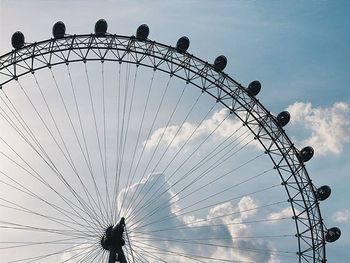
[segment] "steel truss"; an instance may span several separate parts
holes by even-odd
[[[188,53],[180,52],[176,48],[153,41],[147,40],[141,40],[134,37],[107,34],[98,37],[94,34],[87,35],[71,35],[58,39],[54,38],[30,44],[18,50],[14,50],[0,57],[0,88],[4,88],[6,84],[28,73],[34,73],[38,70],[60,64],[84,61],[113,61],[130,63],[147,67],[164,72],[177,77],[199,88],[210,95],[233,113],[246,125],[259,141],[271,159],[280,176],[282,183],[286,190],[289,202],[293,210],[298,242],[298,250],[299,262],[326,262],[325,245],[325,228],[321,215],[318,201],[315,195],[317,189],[313,184],[303,163],[298,156],[299,152],[293,144],[275,118],[255,97],[250,95],[244,87],[226,74],[218,71],[210,64]]]

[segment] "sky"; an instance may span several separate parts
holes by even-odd
[[[103,17],[108,23],[108,32],[124,35],[135,34],[136,29],[140,24],[147,23],[150,29],[150,39],[174,46],[179,36],[188,36],[191,42],[189,52],[211,63],[219,55],[225,55],[229,62],[224,71],[245,87],[255,78],[262,83],[262,90],[258,96],[260,102],[274,114],[287,109],[291,114],[291,121],[285,129],[289,136],[299,149],[309,144],[315,148],[315,156],[306,166],[315,186],[328,185],[332,188],[332,197],[320,204],[326,227],[339,226],[342,230],[341,240],[327,246],[328,261],[340,262],[350,256],[350,216],[349,193],[350,179],[349,175],[350,163],[350,94],[349,90],[350,76],[350,19],[348,15],[350,3],[344,0],[330,1],[325,0],[265,1],[222,0],[218,1],[177,1],[128,1],[106,0],[97,1],[85,0],[30,0],[0,0],[0,54],[4,54],[12,50],[10,39],[14,31],[22,31],[28,43],[51,37],[52,25],[58,20],[64,21],[68,34],[93,33],[94,22]],[[242,203],[247,202],[254,206],[254,200],[243,199]],[[240,209],[233,206],[225,209]],[[211,214],[218,213],[220,207]]]

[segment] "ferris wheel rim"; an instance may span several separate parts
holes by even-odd
[[[180,51],[173,47],[158,42],[145,39],[139,39],[133,36],[125,36],[108,34],[102,35],[88,34],[66,36],[59,38],[53,38],[34,43],[12,51],[0,57],[0,77],[5,75],[6,81],[0,81],[1,90],[9,82],[13,81],[24,75],[46,68],[66,63],[94,61],[113,61],[121,63],[132,63],[138,66],[148,67],[162,71],[192,84],[214,98],[239,118],[242,122],[254,135],[269,156],[280,176],[283,185],[288,195],[288,201],[293,211],[297,234],[299,263],[304,256],[308,260],[311,256],[314,262],[322,262],[326,258],[323,220],[315,193],[315,187],[312,183],[304,164],[298,157],[298,151],[276,119],[265,107],[240,84],[228,75],[207,62],[189,53]],[[281,162],[289,168],[290,176],[287,180],[282,176]],[[77,50],[86,50],[86,57],[82,52],[80,58],[71,58]],[[298,188],[298,194],[291,193],[294,187],[289,184],[292,177]],[[303,203],[304,211],[298,214],[294,206]],[[207,86],[200,87],[197,82],[199,78],[208,82]],[[134,55],[135,61],[123,59],[127,53]],[[308,224],[308,231],[303,231],[298,228],[304,224]],[[115,60],[107,57],[107,52],[115,54]],[[258,134],[252,129],[253,124],[259,126]],[[52,63],[53,54],[61,61]],[[246,119],[242,118],[238,113],[246,113]],[[121,51],[118,57],[113,51]],[[184,69],[184,76],[178,73]],[[307,239],[311,237],[311,245]],[[48,55],[49,60],[43,58]],[[265,137],[269,137],[269,144]],[[88,57],[92,54],[97,57]],[[23,70],[19,75],[18,70]],[[148,64],[144,60],[149,59]],[[226,102],[231,100],[232,104]]]

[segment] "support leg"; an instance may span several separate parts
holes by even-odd
[[[124,254],[122,247],[117,247],[116,252],[118,255],[118,256],[117,260],[121,263],[127,263],[127,261]]]
[[[116,261],[116,250],[117,249],[113,248],[110,250],[108,263],[115,263]]]
[[[127,261],[123,251],[122,247],[114,247],[116,248],[111,248],[110,252],[109,257],[108,263],[113,263],[118,262],[123,263],[127,263]]]

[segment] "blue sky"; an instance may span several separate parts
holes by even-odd
[[[106,0],[102,1],[64,0],[59,1],[53,0],[0,0],[0,53],[4,54],[11,50],[10,40],[12,33],[18,30],[23,32],[28,43],[51,37],[51,26],[58,20],[65,21],[68,34],[92,32],[95,21],[101,18],[107,19],[110,33],[133,35],[138,25],[145,23],[150,27],[150,39],[174,45],[179,37],[185,35],[189,37],[191,42],[189,52],[207,61],[212,61],[219,55],[223,54],[229,59],[225,72],[244,85],[255,79],[261,80],[262,90],[258,98],[271,112],[277,113],[289,107],[290,111],[295,113],[295,120],[285,130],[300,148],[307,142],[315,142],[316,156],[306,165],[315,185],[329,184],[333,190],[331,198],[321,205],[327,227],[338,225],[343,231],[343,237],[337,242],[327,246],[329,261],[339,262],[350,256],[350,207],[349,203],[350,169],[350,94],[349,90],[350,76],[350,18],[348,14],[350,7],[350,1],[303,0],[289,1],[207,1],[126,1]]]

